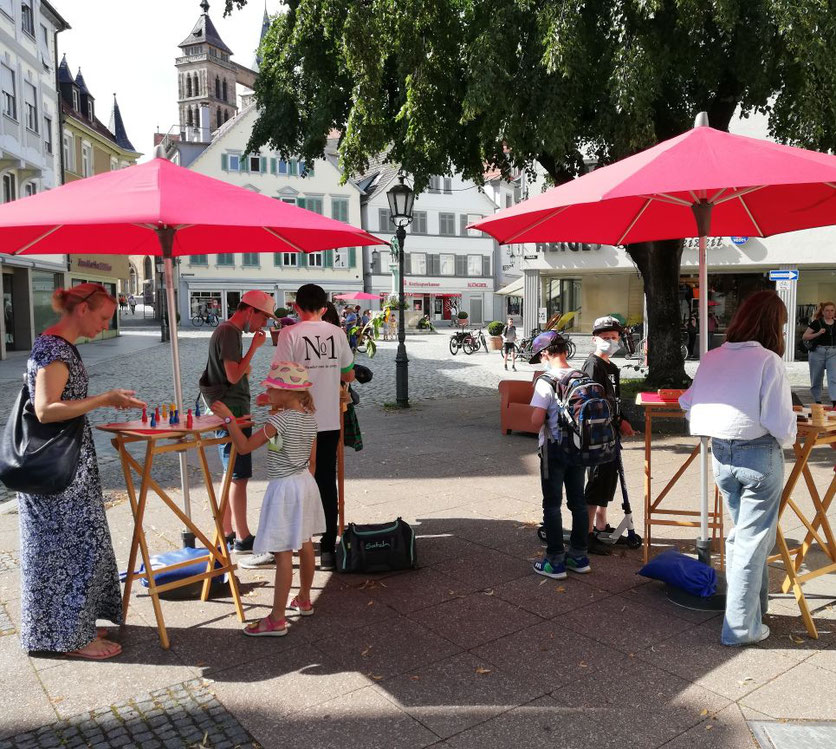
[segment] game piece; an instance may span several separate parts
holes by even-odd
[[[156,422],[159,422],[160,418],[160,411],[158,406],[155,410],[154,414],[154,418]]]
[[[152,414],[150,421],[150,425],[151,429],[156,428],[157,425],[156,414]]]
[[[163,403],[162,408],[162,415],[163,419],[167,419],[168,417],[168,405]]]
[[[188,429],[192,429],[193,427],[193,420],[192,409],[188,409],[187,413],[186,422],[186,428]]]
[[[146,422],[148,421],[147,412],[146,408],[144,407],[143,407],[141,420],[143,421],[141,422]]]
[[[178,410],[175,408],[172,413],[173,413],[173,422],[175,425],[180,423],[179,414]]]
[[[176,409],[176,405],[175,403],[171,403],[170,405],[169,403],[169,411],[175,411]]]
[[[194,415],[196,418],[200,418],[201,414],[200,403],[200,399],[198,398],[195,403],[195,410]]]

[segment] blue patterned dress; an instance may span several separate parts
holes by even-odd
[[[94,443],[89,423],[85,423],[78,469],[73,481],[65,491],[56,495],[18,494],[21,544],[20,558],[22,597],[21,644],[28,651],[70,651],[83,647],[96,637],[96,619],[122,623],[122,611],[119,577],[105,512]],[[36,375],[39,369],[57,361],[65,362],[70,372],[61,400],[75,400],[87,397],[88,375],[76,348],[58,336],[42,335],[37,338],[27,363],[27,380],[30,396],[34,400]]]

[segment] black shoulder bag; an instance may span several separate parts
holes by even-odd
[[[9,416],[0,444],[0,480],[8,489],[29,494],[52,495],[64,491],[74,479],[78,466],[85,422],[84,416],[61,422],[41,423],[35,414],[33,405],[29,397],[28,386],[24,383]]]

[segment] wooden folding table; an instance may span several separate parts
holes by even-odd
[[[836,420],[830,419],[823,425],[813,425],[809,418],[799,422],[797,438],[793,448],[796,460],[786,482],[781,498],[776,543],[779,552],[769,558],[771,562],[781,560],[784,564],[787,574],[782,586],[783,593],[792,591],[798,603],[804,623],[811,638],[818,639],[818,633],[807,603],[802,587],[807,581],[832,572],[836,572],[836,543],[827,514],[836,492],[836,472],[831,480],[823,496],[819,493],[809,467],[809,462],[813,449],[818,446],[833,446],[836,442]],[[801,522],[807,531],[800,546],[790,549],[780,524],[789,508]],[[807,517],[792,496],[802,475],[814,506],[814,514],[811,518]],[[824,566],[802,573],[801,568],[815,539],[828,560]]]
[[[225,542],[222,522],[227,503],[236,450],[232,446],[228,469],[223,480],[220,505],[217,500],[205,452],[205,448],[229,442],[231,437],[214,437],[215,431],[223,424],[218,416],[202,416],[194,419],[193,427],[160,425],[152,430],[147,422],[135,421],[102,425],[97,428],[115,435],[112,443],[119,453],[134,520],[134,526],[123,595],[123,618],[127,620],[132,584],[135,579],[146,579],[153,607],[162,648],[168,649],[170,644],[158,595],[163,592],[203,581],[201,600],[208,600],[212,578],[226,574],[239,621],[245,621],[234,565]],[[195,450],[200,461],[214,527],[212,540],[199,529],[193,520],[182,511],[152,475],[154,458],[159,455]],[[151,558],[143,525],[145,511],[150,490],[154,492],[184,525],[206,547],[207,555],[151,570]],[[157,584],[155,576],[206,561],[206,571],[163,584]],[[140,463],[129,451],[128,445],[145,443],[144,457]],[[144,570],[135,570],[138,550],[141,555]],[[141,478],[137,496],[133,472]]]
[[[653,498],[652,449],[652,431],[654,418],[669,418],[684,419],[684,413],[677,400],[663,399],[658,393],[646,392],[637,394],[636,404],[644,408],[645,416],[644,451],[644,523],[643,556],[644,562],[648,562],[653,526],[673,526],[698,528],[700,515],[699,510],[673,509],[662,506],[662,502],[699,454],[701,444],[697,443],[658,494]],[[709,521],[708,526],[712,531],[712,540],[719,538],[721,568],[724,564],[723,523],[723,512],[719,492],[715,485],[713,512],[709,510]]]

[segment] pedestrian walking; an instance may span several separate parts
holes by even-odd
[[[133,294],[129,294],[127,298],[128,305],[130,309],[131,314],[135,316],[136,300]]]
[[[836,325],[833,320],[836,315],[836,305],[830,301],[825,301],[820,303],[809,326],[802,335],[802,341],[806,341],[809,348],[808,361],[811,384],[810,392],[816,403],[822,403],[822,387],[825,371],[827,376],[828,397],[836,408]]]
[[[517,333],[516,328],[511,317],[509,317],[502,330],[504,365],[506,371],[508,368],[508,358],[510,353],[512,360],[512,370],[516,371],[515,363],[516,361],[516,346],[515,342],[517,338]]]
[[[712,461],[715,481],[721,492],[734,525],[726,540],[726,605],[721,640],[724,645],[745,645],[762,641],[770,635],[770,629],[762,622],[767,610],[769,583],[767,557],[775,542],[784,471],[783,448],[792,446],[796,436],[796,417],[792,407],[791,392],[782,357],[784,350],[783,328],[787,320],[786,307],[775,291],[759,291],[743,301],[727,329],[724,344],[706,354],[689,389],[679,400],[689,420],[691,434],[712,437]]]
[[[210,340],[207,363],[199,382],[200,391],[207,405],[221,400],[236,417],[250,415],[250,395],[249,376],[253,356],[266,340],[266,334],[262,329],[269,318],[275,319],[273,297],[264,291],[252,290],[245,293],[232,316],[215,329]],[[254,538],[249,529],[247,517],[247,484],[252,475],[252,456],[238,454],[235,459],[229,495],[229,504],[223,520],[227,543],[233,543],[233,550],[239,554],[250,554],[253,548]],[[231,442],[218,446],[224,472],[228,467]],[[255,334],[246,354],[243,354],[243,334],[246,330]],[[219,429],[215,436],[222,437],[229,436],[226,429]],[[251,428],[246,428],[245,433],[251,432]]]

